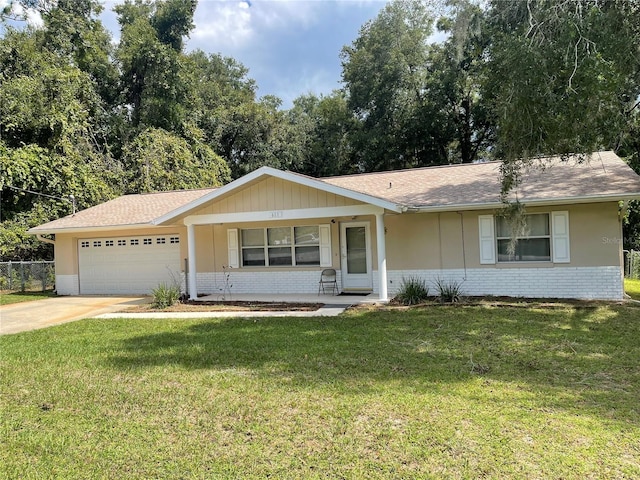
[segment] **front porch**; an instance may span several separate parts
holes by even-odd
[[[197,300],[199,294],[211,294],[215,298],[232,286],[236,294],[264,294],[271,298],[279,294],[314,295],[322,268],[337,270],[339,291],[375,292],[378,299],[384,301],[388,298],[384,216],[391,213],[403,213],[402,207],[392,202],[305,176],[266,167],[261,168],[154,220],[156,226],[180,226],[186,234],[186,249],[181,245],[182,260],[186,258],[185,279],[187,293],[190,299]]]
[[[384,217],[385,210],[376,206],[356,205],[356,206],[280,211],[273,221],[271,212],[260,211],[249,214],[207,214],[187,216],[183,221],[186,226],[187,246],[186,290],[191,301],[204,298],[216,300],[226,296],[238,301],[240,295],[247,296],[247,301],[271,301],[283,295],[297,302],[318,302],[316,292],[322,269],[335,269],[338,292],[372,292],[372,296],[364,297],[359,295],[342,296],[337,303],[346,304],[361,303],[365,297],[375,302],[388,300]],[[298,232],[314,231],[306,235],[311,239],[304,243]]]

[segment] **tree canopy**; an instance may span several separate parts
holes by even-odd
[[[640,0],[489,0],[445,0],[436,4],[422,0],[399,0],[385,4],[375,18],[362,26],[357,37],[340,51],[343,87],[328,94],[304,93],[287,109],[275,95],[256,96],[257,86],[246,67],[233,58],[184,48],[194,26],[195,0],[127,0],[115,7],[121,32],[116,44],[98,17],[103,7],[98,0],[11,0],[0,13],[3,31],[0,41],[0,185],[2,192],[0,259],[48,258],[53,254],[49,245],[37,242],[25,233],[29,227],[70,213],[69,195],[74,195],[78,208],[85,208],[122,194],[220,185],[264,165],[322,176],[503,158],[504,192],[517,185],[522,166],[538,155],[588,154],[599,149],[614,149],[640,172]],[[640,245],[640,216],[637,204],[632,204],[625,230],[626,245]],[[40,11],[43,26],[19,25],[11,7],[15,3]]]

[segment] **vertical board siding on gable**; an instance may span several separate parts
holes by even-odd
[[[266,206],[266,210],[276,210],[275,191],[274,185],[276,180],[272,177],[266,180],[263,184],[263,190],[265,198],[265,203],[263,203],[263,206]]]
[[[291,205],[292,199],[292,193],[291,188],[286,188],[286,186],[282,180],[280,180],[280,187],[282,190],[282,203],[285,205]]]
[[[269,210],[268,203],[268,192],[267,183],[269,180],[258,183],[259,197],[259,202],[255,210],[265,210],[266,205]]]
[[[300,189],[301,189],[300,185],[295,184],[290,186],[292,194],[291,203],[291,208],[296,209],[300,208],[301,202],[300,198],[301,194]]]
[[[352,200],[342,196],[274,178],[270,178],[246,188],[234,194],[215,201],[211,204],[203,207],[193,214],[205,214],[233,213],[311,208],[323,208],[362,204],[362,202]]]

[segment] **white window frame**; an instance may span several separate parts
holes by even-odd
[[[533,212],[527,215],[543,214],[547,214],[549,223],[549,236],[535,236],[521,237],[522,239],[531,238],[550,238],[550,260],[524,260],[502,261],[498,261],[498,240],[503,240],[511,237],[497,237],[497,220],[494,215],[478,215],[479,237],[479,249],[480,265],[488,264],[513,265],[532,263],[570,263],[570,229],[569,212],[565,210],[563,211]]]
[[[329,224],[307,224],[300,225],[261,227],[241,229],[227,229],[228,243],[229,265],[235,268],[288,268],[292,267],[301,268],[310,268],[331,266],[332,257],[331,254],[331,229]],[[317,247],[319,251],[319,264],[296,264],[296,247]],[[269,265],[269,248],[282,248],[288,246],[291,250],[291,265]],[[300,244],[295,244],[295,229],[303,227],[317,227],[319,236],[317,243],[313,244],[306,243]],[[268,228],[290,228],[290,234],[291,242],[285,245],[268,245]],[[243,265],[243,250],[252,248],[260,248],[264,249],[264,253],[265,265]],[[242,230],[263,230],[263,244],[254,246],[242,246]]]
[[[498,247],[499,240],[510,240],[512,236],[506,237],[502,236],[498,236],[498,227],[497,223],[499,219],[497,216],[495,220],[496,222],[495,232],[496,258],[497,262],[501,264],[544,263],[548,263],[552,261],[553,257],[553,238],[551,224],[551,212],[534,212],[525,214],[525,217],[536,215],[546,215],[547,219],[547,228],[549,233],[546,235],[530,235],[517,237],[517,241],[523,240],[544,239],[549,239],[549,252],[548,259],[540,260],[500,260],[500,257]]]

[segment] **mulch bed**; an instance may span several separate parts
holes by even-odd
[[[315,311],[322,307],[323,303],[296,303],[274,302],[257,302],[235,301],[188,301],[183,303],[179,303],[165,309],[155,309],[149,304],[125,310],[132,313],[139,312],[195,312],[228,311]]]

